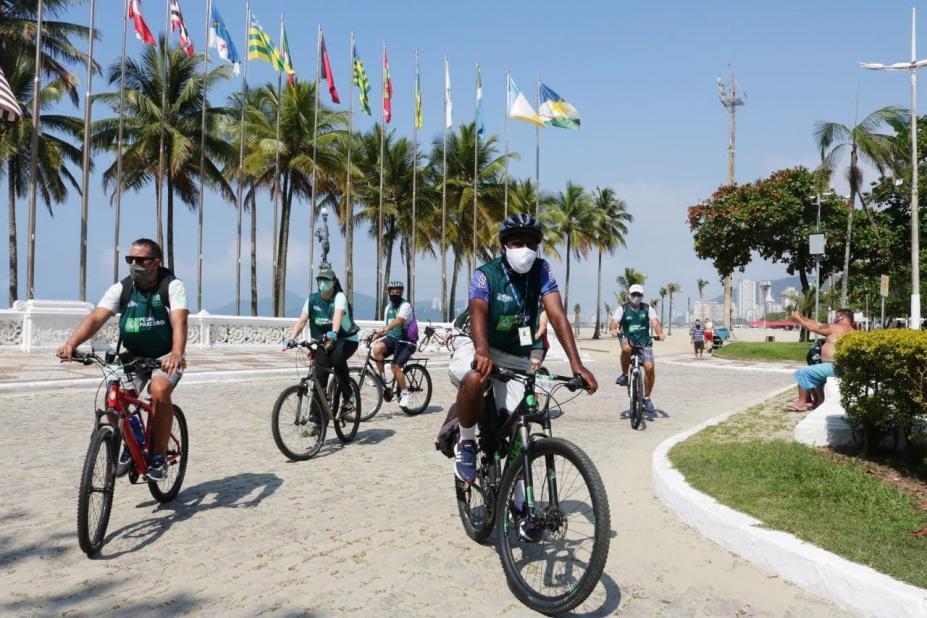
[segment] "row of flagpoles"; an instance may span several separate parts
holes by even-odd
[[[278,262],[279,166],[280,115],[283,74],[291,86],[296,83],[296,77],[287,41],[283,15],[280,19],[279,47],[275,46],[245,2],[246,54],[242,61],[224,21],[210,0],[206,2],[205,37],[208,46],[239,75],[243,64],[241,125],[237,201],[236,305],[240,313],[241,241],[244,182],[244,105],[248,91],[248,59],[268,61],[278,74],[275,165],[273,199],[273,271],[276,278]],[[537,109],[533,108],[505,68],[506,98],[504,161],[504,210],[508,215],[508,191],[509,119],[524,121],[536,126],[535,187],[538,197],[535,208],[538,215],[540,188],[540,128],[549,125],[578,131],[580,119],[576,109],[537,78]],[[114,282],[119,276],[119,241],[121,206],[126,47],[128,23],[132,22],[136,37],[147,46],[157,44],[143,16],[140,0],[125,0],[120,76],[120,98],[117,137],[117,175],[114,202]],[[377,221],[376,311],[379,316],[385,283],[382,279],[382,248],[385,127],[392,121],[393,89],[385,41],[383,45],[380,150],[380,192]],[[89,172],[90,101],[95,23],[95,1],[91,0],[88,45],[88,72],[85,104],[80,293],[81,300],[86,300],[86,267]],[[444,77],[443,165],[441,239],[441,313],[448,320],[446,259],[447,205],[446,185],[447,163],[447,134],[452,125],[453,111],[449,64],[444,56]],[[353,127],[353,89],[357,86],[359,102],[364,113],[372,116],[369,95],[370,85],[364,65],[357,53],[355,36],[351,33],[351,79],[349,83],[349,134]],[[474,188],[471,272],[477,249],[478,159],[480,139],[483,134],[481,67],[476,63],[476,108],[474,118]],[[413,127],[413,190],[412,201],[413,257],[416,239],[417,161],[418,132],[423,123],[422,98],[419,75],[419,55],[416,49]],[[176,31],[180,46],[189,57],[194,55],[194,46],[177,0],[166,0],[165,27],[169,36]],[[325,79],[333,105],[340,102],[323,33],[320,25],[317,32],[316,85]],[[197,255],[197,310],[202,309],[203,246],[205,175],[200,172]],[[162,210],[164,158],[164,120],[167,105],[166,88],[162,87],[162,115],[156,199],[158,243],[162,241]],[[31,174],[27,282],[28,298],[34,298],[35,170]],[[203,88],[200,171],[204,164],[207,101],[208,52],[203,51]],[[309,270],[314,271],[314,245],[316,202],[316,177],[313,169],[311,181],[310,236]],[[43,1],[39,0],[34,107],[40,105],[40,57]],[[318,126],[319,91],[316,87],[314,104],[313,160],[316,156]],[[349,215],[346,233],[346,252],[353,249],[353,220]],[[37,152],[39,114],[33,109],[33,153]],[[347,174],[345,193],[347,211],[351,213],[351,175]],[[0,72],[0,113],[11,113],[4,104],[3,77]],[[410,298],[415,299],[415,257],[411,265]],[[169,63],[164,46],[162,65],[166,73]],[[351,285],[354,273],[346,272],[347,282]],[[349,142],[347,157],[349,169],[352,155]],[[169,83],[169,75],[164,74],[164,83]]]

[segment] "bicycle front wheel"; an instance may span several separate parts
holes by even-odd
[[[642,374],[639,370],[631,372],[631,386],[630,409],[629,414],[631,427],[636,430],[640,427],[643,416],[643,379]]]
[[[293,460],[300,461],[308,460],[319,451],[324,440],[327,427],[324,416],[317,407],[309,390],[311,382],[291,386],[282,391],[274,405],[272,415],[272,432],[275,444],[284,455]]]
[[[426,409],[432,396],[432,384],[430,375],[426,368],[420,364],[415,363],[406,365],[403,369],[410,397],[409,405],[401,408],[405,414],[412,416],[419,414]]]
[[[588,456],[574,444],[560,438],[541,438],[531,442],[528,452],[534,487],[516,491],[519,483],[524,484],[524,458],[511,462],[503,478],[496,508],[498,524],[497,547],[510,589],[520,601],[533,610],[552,615],[567,612],[582,603],[594,589],[602,574],[609,550],[610,518],[607,496],[601,478]],[[528,514],[527,504],[517,509],[516,496],[521,500],[523,495],[534,495],[534,510]],[[539,537],[523,536],[523,524],[541,528]]]
[[[332,379],[330,385],[330,401],[332,401],[335,432],[341,442],[346,443],[351,442],[355,437],[358,430],[362,414],[360,393],[356,382],[350,378],[350,387],[353,392],[351,399],[352,408],[348,410],[342,410],[342,393],[336,386],[337,380]]]
[[[89,556],[95,554],[102,546],[110,516],[115,484],[115,472],[118,441],[118,437],[113,427],[109,425],[101,425],[92,435],[84,463],[79,486],[77,517],[77,529],[79,546]]]
[[[149,480],[148,485],[151,495],[158,501],[163,503],[171,501],[175,498],[181,487],[185,474],[188,456],[188,430],[184,415],[179,406],[174,405],[171,432],[165,456],[167,468],[164,479],[159,481]]]
[[[359,389],[362,413],[360,420],[364,422],[368,421],[374,417],[382,407],[383,399],[383,385],[371,370],[361,367],[349,368],[349,374],[357,384]]]

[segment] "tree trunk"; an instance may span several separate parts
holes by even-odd
[[[596,314],[594,332],[592,338],[595,339],[600,339],[601,297],[601,284],[602,262],[602,251],[600,247],[598,254],[597,283]]]
[[[857,186],[852,179],[858,176],[853,173],[857,169],[858,159],[855,143],[851,149],[850,175],[850,194],[848,206],[848,216],[843,275],[841,287],[841,307],[848,307],[848,279],[850,259],[853,218]]]
[[[798,270],[803,298],[807,297],[808,292],[810,289],[810,285],[807,274],[805,271],[806,265],[806,259],[803,252],[799,255]],[[800,328],[800,342],[805,342],[810,340],[810,334],[806,328]],[[808,317],[813,308],[808,307],[804,307],[803,315]]]
[[[393,232],[395,225],[395,218],[391,216],[386,219],[384,246],[386,252],[385,261],[384,278],[382,282],[382,289],[378,291],[381,301],[379,305],[382,310],[386,305],[386,289],[390,280],[395,236]]]
[[[571,240],[570,235],[568,232],[566,242],[566,266],[565,287],[563,301],[564,310],[568,310],[569,305],[568,301],[570,280],[570,270],[571,262],[570,257],[571,247]]]
[[[665,318],[664,320],[665,312],[665,296],[661,296],[660,305],[660,319],[661,325],[666,323],[665,322]]]
[[[292,194],[290,188],[290,178],[288,172],[284,176],[283,186],[281,194],[282,202],[280,225],[280,234],[278,242],[278,254],[276,278],[276,300],[275,315],[281,318],[285,313],[285,287],[287,264],[288,240]]]
[[[672,315],[673,297],[672,292],[669,296],[669,313],[667,322],[668,328],[668,334],[672,334]]]
[[[8,171],[7,175],[8,185],[8,213],[9,267],[9,303],[11,308],[18,297],[18,271],[17,248],[16,210],[15,171],[12,159],[8,163]]]
[[[452,268],[451,285],[449,295],[450,296],[448,304],[448,320],[451,321],[455,318],[456,288],[458,273],[460,266],[460,253],[455,247],[453,264]]]
[[[256,232],[257,222],[255,188],[252,183],[251,190],[251,219],[250,240],[251,246],[250,250],[251,258],[251,316],[258,316],[257,266],[257,236]]]
[[[406,279],[407,297],[414,308],[414,300],[411,293],[413,285],[412,276],[412,257],[411,238],[407,237],[403,239],[402,247],[404,256],[406,271]]]
[[[172,175],[168,173],[167,180],[167,246],[168,268],[173,271],[174,269],[174,230],[173,226],[174,212],[174,206],[173,183]]]
[[[354,297],[353,260],[354,227],[353,214],[353,206],[348,203],[344,204],[345,212],[345,279],[346,296],[353,307]]]

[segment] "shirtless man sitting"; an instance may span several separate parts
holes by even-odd
[[[792,316],[800,325],[811,332],[826,336],[826,340],[821,349],[821,363],[800,368],[794,374],[798,389],[798,401],[789,408],[793,411],[803,412],[811,409],[823,401],[823,388],[827,378],[835,375],[833,363],[837,342],[840,337],[856,329],[851,310],[844,308],[837,310],[834,322],[830,324],[823,324],[807,319],[797,311],[793,311]]]

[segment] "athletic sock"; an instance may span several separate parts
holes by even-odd
[[[460,424],[460,436],[459,441],[462,442],[468,440],[475,441],[476,426],[475,424],[468,428]]]
[[[515,486],[514,495],[514,505],[516,510],[522,510],[525,502],[525,484],[523,479],[518,479]]]

